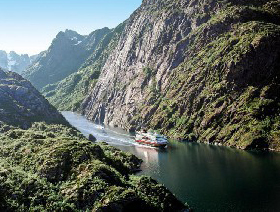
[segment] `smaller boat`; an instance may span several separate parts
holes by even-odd
[[[167,146],[168,142],[167,137],[163,135],[159,134],[155,132],[148,132],[144,130],[141,131],[137,132],[136,133],[135,142],[136,142],[143,145],[155,147],[163,148]]]
[[[96,125],[96,128],[102,130],[106,129],[103,127],[105,126],[100,125]]]

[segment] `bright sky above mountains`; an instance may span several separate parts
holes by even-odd
[[[88,34],[94,30],[105,27],[113,28],[130,16],[132,12],[140,6],[142,0],[0,0],[0,50],[13,51],[20,53],[36,54],[48,48],[52,40],[59,31],[63,31],[66,29],[71,29],[76,31],[81,34]]]

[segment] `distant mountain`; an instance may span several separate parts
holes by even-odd
[[[95,49],[101,40],[106,34],[110,32],[111,29],[105,28],[94,31],[90,35],[86,36],[81,35],[76,32],[71,30],[67,30],[64,32],[59,32],[54,40],[48,50],[41,53],[36,60],[23,74],[23,76],[30,80],[36,88],[40,89],[49,84],[55,83],[63,79],[73,73],[77,71],[80,67],[92,53]]]
[[[0,67],[4,69],[9,71],[13,71],[20,74],[30,65],[31,65],[33,61],[37,58],[38,55],[29,56],[28,54],[22,54],[20,55],[13,51],[12,51],[8,53],[6,51],[0,50]]]
[[[105,63],[113,48],[114,49],[118,42],[125,26],[125,23],[118,25],[115,29],[110,30],[110,32],[106,34],[89,57],[78,70],[64,79],[54,84],[50,84],[46,86],[42,89],[42,93],[47,97],[50,102],[60,110],[75,110],[79,109],[80,105],[85,98],[88,93],[90,89],[94,87],[101,72],[101,70]]]

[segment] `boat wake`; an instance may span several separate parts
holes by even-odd
[[[156,147],[144,145],[135,142],[135,138],[131,135],[120,130],[113,128],[115,129],[108,128],[101,125],[96,124],[88,120],[84,117],[78,114],[71,112],[60,112],[66,117],[67,117],[68,122],[74,126],[79,130],[86,136],[90,134],[94,135],[99,142],[100,140],[100,142],[104,141],[112,145],[123,146],[135,146],[140,148],[151,149],[157,149]]]

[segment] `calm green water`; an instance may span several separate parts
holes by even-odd
[[[169,148],[162,150],[135,145],[131,136],[124,131],[113,129],[100,129],[100,126],[96,125],[77,114],[70,112],[62,112],[67,120],[86,135],[90,133],[96,136],[99,140],[103,140],[118,148],[136,155],[144,160],[142,167],[143,172],[138,173],[153,177],[170,189],[182,202],[186,202],[197,211],[280,211],[280,154],[276,153],[260,153],[250,152],[223,147],[193,143],[182,143],[170,141]]]

